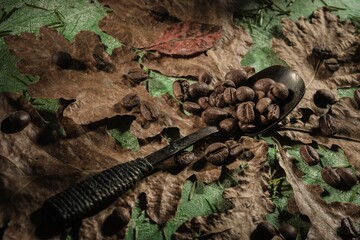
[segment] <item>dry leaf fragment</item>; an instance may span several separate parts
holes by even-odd
[[[349,217],[355,220],[360,218],[360,207],[352,203],[345,203],[337,202],[327,203],[320,198],[323,190],[319,185],[307,185],[296,173],[296,167],[290,155],[282,149],[279,154],[279,161],[280,165],[284,170],[286,174],[286,178],[292,187],[294,194],[294,198],[301,213],[308,216],[311,222],[311,226],[308,233],[307,238],[308,240],[315,239],[317,240],[322,239],[326,240],[329,239],[342,239],[337,233],[340,227],[342,218]]]
[[[248,50],[253,41],[245,30],[234,25],[233,20],[233,1],[226,0],[216,1],[197,0],[185,1],[163,1],[157,0],[150,3],[143,0],[129,1],[102,0],[101,3],[110,7],[114,11],[100,21],[99,25],[101,29],[127,45],[139,48],[146,48],[153,45],[157,38],[165,29],[177,24],[178,21],[157,21],[151,14],[151,9],[159,6],[175,19],[184,22],[195,21],[199,23],[218,26],[222,28],[222,36],[215,44],[212,48],[201,54],[191,58],[185,57],[174,57],[158,54],[147,54],[143,59],[143,64],[150,69],[156,70],[165,75],[172,76],[190,76],[197,77],[203,72],[207,72],[218,80],[222,79],[229,70],[239,68],[241,59]]]

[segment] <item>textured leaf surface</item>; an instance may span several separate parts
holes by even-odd
[[[158,54],[147,54],[143,60],[144,65],[149,68],[160,72],[168,76],[191,76],[196,77],[203,71],[209,72],[216,79],[222,79],[229,69],[239,68],[241,59],[248,50],[252,42],[251,37],[241,28],[235,26],[232,19],[233,15],[231,10],[234,6],[232,1],[225,0],[219,1],[155,1],[150,3],[140,0],[130,2],[126,1],[102,0],[102,4],[109,6],[114,11],[100,21],[100,28],[120,41],[126,44],[139,48],[146,48],[152,45],[165,29],[177,24],[169,20],[162,22],[156,20],[150,14],[151,7],[158,6],[162,6],[166,8],[170,16],[184,22],[195,21],[200,23],[221,26],[222,30],[222,36],[211,49],[197,56],[188,58],[174,57]]]
[[[179,55],[184,56],[191,55],[203,52],[211,48],[215,43],[221,36],[221,27],[213,25],[200,23],[192,21],[187,21],[174,24],[164,30],[156,41],[151,45],[153,46],[147,48],[147,50],[154,50],[165,54],[172,55]]]

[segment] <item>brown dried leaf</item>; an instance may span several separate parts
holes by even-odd
[[[335,202],[327,203],[320,198],[323,190],[319,185],[308,185],[303,182],[301,178],[296,175],[296,168],[290,155],[282,149],[279,154],[279,161],[280,165],[285,171],[287,180],[292,186],[295,201],[301,213],[309,217],[311,224],[307,237],[310,240],[314,239],[318,240],[323,239],[325,240],[330,239],[343,239],[336,234],[340,226],[341,218],[350,217],[356,221],[360,218],[360,207],[352,203]]]
[[[238,185],[227,189],[226,188],[222,196],[234,204],[234,208],[224,213],[217,214],[213,214],[203,217],[197,217],[184,223],[180,226],[175,234],[175,239],[192,239],[196,236],[197,237],[209,239],[248,239],[255,227],[255,223],[264,219],[265,215],[273,211],[273,204],[267,197],[269,192],[264,192],[263,188],[261,184],[263,178],[266,178],[266,174],[263,170],[263,164],[265,164],[268,147],[265,141],[260,141],[247,137],[241,137],[241,141],[245,148],[251,149],[255,156],[251,161],[240,161],[248,164],[248,168],[237,175]]]
[[[203,71],[209,72],[215,79],[221,80],[229,70],[239,68],[241,59],[246,53],[252,43],[251,37],[242,29],[234,25],[233,20],[233,1],[229,0],[211,1],[202,0],[182,1],[178,0],[174,1],[161,1],[157,0],[150,3],[143,0],[130,1],[101,0],[102,4],[110,7],[114,11],[100,21],[100,28],[127,45],[139,48],[145,48],[151,46],[165,29],[179,21],[195,21],[201,23],[216,25],[222,27],[222,36],[213,47],[205,53],[189,58],[174,57],[150,53],[143,58],[143,64],[150,69],[156,70],[168,76],[192,76],[197,77]],[[164,6],[170,14],[166,21],[158,21],[150,15],[150,9],[156,6]]]
[[[30,214],[41,207],[42,203],[49,197],[53,195],[87,176],[111,167],[117,164],[131,160],[157,150],[165,144],[154,142],[143,147],[140,152],[132,152],[118,147],[113,139],[102,129],[70,139],[61,139],[56,143],[48,145],[38,145],[37,139],[42,127],[37,126],[34,121],[21,131],[13,134],[6,134],[0,131],[1,144],[0,161],[0,193],[1,197],[0,206],[0,226],[5,228],[3,238],[8,239],[14,239],[35,238],[35,228],[30,221]],[[0,94],[0,122],[9,114],[19,109],[14,103],[19,103],[20,97],[15,95]]]
[[[128,48],[119,48],[114,50],[111,56],[106,53],[98,35],[88,31],[83,31],[76,35],[74,42],[70,43],[54,29],[43,27],[38,37],[29,33],[23,33],[19,36],[7,36],[5,40],[12,52],[21,59],[17,66],[22,73],[40,76],[40,80],[36,83],[29,86],[29,93],[34,97],[76,100],[64,109],[64,116],[70,118],[77,124],[88,124],[119,115],[132,115],[137,118],[131,127],[135,136],[144,139],[158,135],[164,128],[173,127],[178,127],[181,134],[186,135],[194,131],[203,125],[197,116],[186,117],[179,109],[177,105],[168,106],[169,98],[150,96],[144,85],[135,83],[130,79],[129,72],[143,71],[140,66],[135,60],[136,54]],[[128,110],[121,105],[121,98],[130,93],[136,93],[139,97],[141,102],[147,102],[159,111],[157,121],[150,122],[144,119],[138,107]],[[56,66],[51,60],[54,53],[59,51],[69,52],[73,58],[78,60],[87,65],[87,71],[78,71],[70,69],[62,69]],[[112,66],[111,71],[100,70],[96,68],[97,63],[93,54],[102,58],[108,66]],[[168,114],[170,112],[175,114]]]

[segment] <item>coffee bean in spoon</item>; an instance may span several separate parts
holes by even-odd
[[[238,87],[244,84],[247,79],[247,74],[245,70],[241,69],[234,69],[236,70],[232,70],[226,73],[225,78],[225,80],[229,80],[233,82],[234,82],[235,86]]]

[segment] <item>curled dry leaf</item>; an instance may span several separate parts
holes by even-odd
[[[336,145],[344,149],[346,155],[351,163],[359,170],[360,166],[357,160],[357,154],[360,150],[358,131],[356,130],[359,123],[358,117],[359,111],[355,103],[349,99],[341,99],[330,108],[318,108],[314,103],[313,98],[315,92],[320,89],[325,89],[329,90],[336,96],[336,92],[337,88],[351,87],[360,85],[360,65],[354,57],[357,49],[359,46],[360,37],[355,31],[355,27],[349,22],[341,22],[339,18],[331,13],[326,8],[322,8],[315,11],[310,20],[301,17],[298,21],[284,20],[282,22],[285,39],[273,39],[272,46],[277,55],[282,59],[293,69],[299,73],[306,83],[306,92],[304,97],[296,108],[287,118],[283,123],[285,128],[279,133],[296,141],[300,140],[304,143],[310,143],[316,141],[329,147]],[[319,130],[319,117],[330,112],[339,129],[336,135],[331,137],[324,137]],[[329,69],[329,60],[337,62],[339,67],[336,71]]]
[[[254,158],[250,161],[242,161],[248,164],[248,168],[237,175],[238,185],[224,190],[223,197],[234,204],[234,208],[224,213],[213,214],[203,217],[197,217],[191,220],[184,222],[177,230],[175,234],[175,239],[192,239],[195,237],[210,239],[218,239],[222,237],[224,239],[248,239],[252,232],[256,228],[256,223],[264,219],[265,215],[273,211],[273,204],[267,197],[269,193],[264,191],[261,185],[262,179],[266,178],[266,174],[263,170],[263,164],[265,164],[268,147],[265,141],[260,141],[247,137],[242,137],[241,141],[245,148],[250,149],[254,154]]]
[[[202,24],[208,24],[218,26],[222,28],[222,36],[215,44],[212,48],[203,53],[190,58],[178,56],[175,58],[166,55],[149,53],[143,59],[143,64],[150,69],[156,70],[168,76],[190,76],[197,77],[203,72],[207,72],[211,74],[214,79],[222,79],[229,70],[239,68],[241,59],[246,53],[252,43],[252,39],[245,31],[245,30],[234,25],[233,20],[233,1],[228,0],[214,1],[199,0],[183,1],[153,1],[150,3],[143,0],[130,1],[101,0],[102,4],[110,7],[113,11],[100,21],[100,28],[127,45],[139,48],[147,48],[153,45],[164,30],[181,22],[195,21]],[[164,8],[168,11],[168,16],[165,21],[159,21],[153,17],[151,9],[159,6]]]
[[[279,154],[279,161],[280,165],[284,170],[286,174],[286,178],[292,187],[295,200],[299,210],[302,214],[307,215],[310,220],[311,224],[307,237],[308,240],[317,239],[342,239],[337,233],[341,225],[341,218],[349,217],[355,220],[360,219],[360,207],[355,204],[338,202],[327,203],[320,198],[323,190],[319,185],[308,185],[297,175],[296,170],[297,169],[290,155],[282,149]]]
[[[0,227],[4,228],[3,239],[14,239],[35,238],[35,228],[30,221],[30,216],[34,211],[38,210],[47,198],[59,192],[85,177],[123,162],[145,155],[158,149],[165,144],[154,142],[145,146],[138,152],[134,152],[119,148],[114,140],[102,129],[84,134],[71,139],[61,139],[55,143],[43,146],[37,143],[37,139],[43,127],[36,124],[34,119],[26,128],[19,132],[11,134],[0,132],[1,143],[0,162],[0,193],[1,197],[0,206]],[[20,109],[24,109],[21,104],[22,98],[15,94],[0,94],[0,122],[9,114]],[[35,110],[28,107],[28,111],[32,117]]]
[[[128,48],[116,48],[110,57],[106,52],[98,36],[90,31],[82,31],[76,35],[73,43],[69,42],[54,29],[42,27],[38,37],[29,33],[23,33],[19,36],[8,36],[4,39],[12,52],[21,59],[17,65],[21,73],[40,76],[40,80],[36,83],[29,86],[29,92],[32,97],[75,100],[64,109],[64,116],[70,118],[77,124],[88,124],[117,116],[136,116],[132,127],[133,133],[139,138],[144,139],[158,135],[166,127],[178,127],[181,134],[187,135],[203,125],[199,119],[193,116],[187,117],[179,110],[177,105],[172,104],[172,108],[168,103],[170,98],[162,97],[152,97],[146,90],[145,86],[136,82],[139,75],[142,79],[144,75],[135,73],[144,73],[139,64],[135,61],[136,57],[135,53]],[[135,94],[140,98],[140,103],[146,102],[158,111],[155,118],[150,120],[143,117],[145,113],[137,106],[132,109],[128,109],[120,102],[127,94]],[[68,52],[72,57],[87,66],[87,70],[62,69],[52,62],[53,55],[60,51]],[[98,58],[102,59],[103,63],[112,67],[110,72],[98,67]],[[175,114],[168,114],[170,112]]]

